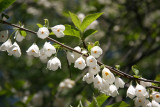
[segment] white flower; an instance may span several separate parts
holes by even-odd
[[[48,69],[51,70],[55,71],[59,68],[61,68],[61,64],[60,60],[56,57],[52,58],[48,61],[47,66]]]
[[[70,66],[72,62],[73,64],[75,62],[75,58],[74,54],[68,51],[67,54],[67,59],[69,63]]]
[[[146,87],[144,87],[141,85],[137,84],[136,89],[135,87],[135,92],[136,96],[140,97],[144,97],[148,98],[149,97],[148,93],[145,88]]]
[[[145,100],[144,105],[143,103],[142,107],[152,107],[152,103],[148,100]]]
[[[78,17],[80,19],[81,23],[85,17],[86,16],[82,13],[80,13],[79,12]]]
[[[59,84],[58,92],[59,91],[60,91],[73,88],[74,84],[75,86],[75,81],[71,80],[67,78],[68,79],[66,79]]]
[[[95,29],[99,22],[96,20],[92,22],[86,29],[86,30],[89,29]]]
[[[115,78],[113,74],[113,72],[112,74],[108,68],[104,68],[102,71],[102,78],[106,80],[109,84],[113,84],[114,81],[115,83]]]
[[[17,40],[16,41],[20,42],[24,39],[24,35],[23,37],[18,30],[15,32],[15,37],[13,38]]]
[[[135,105],[136,107],[140,107],[140,106],[144,105],[145,101],[145,98],[137,97],[133,100],[135,100]]]
[[[75,62],[74,67],[79,69],[82,70],[86,67],[85,60],[81,57],[79,57]]]
[[[153,85],[151,84],[153,83],[149,82],[140,81],[140,85],[144,86],[145,87]]]
[[[93,82],[94,77],[95,76],[89,73],[88,72],[85,76],[84,74],[83,81],[85,81],[89,84]]]
[[[160,93],[155,91],[153,92],[152,93],[153,100],[154,100],[159,103],[160,103]]]
[[[84,49],[84,50],[81,51],[81,53],[84,53],[82,54],[87,55],[88,51]],[[82,58],[86,60],[86,57],[85,56],[81,56],[84,57]]]
[[[7,40],[8,36],[8,30],[3,30],[5,31],[0,31],[0,42],[5,42]]]
[[[9,39],[1,45],[0,48],[1,51],[8,51],[10,47],[11,45],[12,47],[12,43],[10,39]]]
[[[43,47],[45,54],[49,57],[53,54],[57,53],[56,52],[56,51],[55,47],[48,42],[45,42],[44,46]]]
[[[97,58],[102,54],[103,50],[98,46],[94,46],[91,50],[91,55],[95,57],[96,58]]]
[[[117,87],[114,85],[110,85],[109,88],[108,92],[110,96],[114,97],[118,95],[119,94],[117,90]]]
[[[92,56],[88,56],[86,59],[87,66],[91,67],[95,67],[97,64],[97,60]]]
[[[40,60],[44,63],[48,62],[47,61],[47,57],[48,57],[45,53],[44,49],[43,47],[40,51]]]
[[[97,63],[97,65],[93,67],[89,67],[89,73],[94,75],[98,73],[100,71],[100,67]]]
[[[31,45],[27,51],[26,51],[28,55],[33,55],[35,57],[39,57],[39,52],[40,54],[38,46],[37,47],[36,43],[33,43],[32,46]]]
[[[81,55],[79,53],[75,52],[73,52],[75,59],[79,58]],[[79,52],[81,52],[81,48],[78,46],[73,49],[76,50]]]
[[[124,82],[121,78],[117,77],[116,76],[115,82],[115,86],[118,88],[124,88],[125,83]]]
[[[135,96],[135,88],[131,85],[130,85],[127,91],[127,97],[131,98],[132,100]]]
[[[42,39],[44,39],[48,37],[49,35],[49,31],[46,27],[43,27],[39,28],[39,29],[37,33],[37,36]]]
[[[152,107],[160,107],[160,104],[154,100],[152,100]]]
[[[101,92],[107,94],[108,96],[109,92],[109,85],[107,81],[102,78],[102,79]]]
[[[10,47],[8,51],[9,55],[14,55],[16,57],[20,57],[21,55],[21,51],[19,46],[15,41],[14,44]]]
[[[57,37],[58,38],[64,37],[64,35],[63,31],[65,30],[65,26],[63,25],[57,25],[51,28],[52,31]]]
[[[100,90],[101,90],[102,82],[102,78],[98,75],[100,74],[97,74],[93,81],[94,83],[94,88],[96,88]]]

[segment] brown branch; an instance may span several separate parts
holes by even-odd
[[[142,81],[156,83],[160,84],[160,82],[158,81],[144,79],[140,78],[136,78],[133,76],[128,74],[116,69],[116,68],[106,65],[105,65],[101,62],[97,61],[97,62],[100,66],[103,65],[114,73],[121,76],[125,77],[132,80],[138,81]],[[80,54],[86,57],[88,57],[88,55],[86,55],[76,50],[75,50],[72,48],[66,45],[61,43],[56,40],[49,37],[47,37],[47,39],[52,41],[60,45],[64,48],[75,52]],[[20,29],[34,34],[37,34],[37,32],[24,28],[21,28],[20,26],[6,22],[7,21],[0,21],[0,23],[6,24]],[[152,86],[149,87],[152,88],[160,89],[160,87]]]

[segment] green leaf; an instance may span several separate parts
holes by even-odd
[[[133,65],[132,68],[132,70],[135,74],[136,75],[140,74],[139,73],[139,71],[137,65]]]
[[[83,39],[84,39],[89,36],[96,33],[97,32],[99,31],[92,29],[88,29],[88,30],[84,32]]]
[[[43,27],[43,25],[39,23],[37,23],[37,25],[39,28]]]
[[[80,29],[81,23],[81,22],[79,18],[78,18],[76,14],[69,12],[70,16],[72,20],[72,21],[76,27],[80,30],[81,28]]]
[[[74,26],[69,25],[65,25],[65,29],[64,34],[70,36],[74,36],[80,38],[80,31],[73,27]]]
[[[110,105],[106,106],[107,107],[130,107],[130,105],[129,105],[123,101]]]
[[[141,76],[133,75],[133,77],[137,78],[141,78]]]
[[[94,46],[99,46],[99,41],[96,41],[94,44]]]
[[[115,65],[115,67],[118,71],[120,69],[120,65]]]
[[[92,48],[93,46],[94,48],[94,44],[90,43],[89,43],[87,47],[88,51],[90,52]]]
[[[26,32],[22,30],[20,30],[20,34],[25,37],[26,37]]]
[[[0,12],[1,12],[6,9],[16,1],[17,0],[0,0]]]
[[[106,96],[105,94],[102,94],[96,98],[94,96],[93,100],[89,106],[89,107],[97,107],[98,106],[99,107],[101,107],[105,100],[108,100],[106,99],[110,96]],[[96,102],[97,104],[97,106],[96,106]]]
[[[85,17],[81,25],[81,27],[80,27],[82,32],[94,21],[102,15],[104,13],[94,13],[96,14],[91,14]]]
[[[45,25],[45,27],[49,27],[49,23],[48,19],[44,19]]]

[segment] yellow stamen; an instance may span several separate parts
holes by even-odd
[[[79,61],[79,64],[82,64],[82,61]]]
[[[108,76],[110,74],[107,72],[105,72],[105,75]]]
[[[97,51],[94,51],[94,53],[97,53]]]
[[[33,49],[32,52],[35,52]]]
[[[57,32],[60,32],[60,29],[57,29]]]

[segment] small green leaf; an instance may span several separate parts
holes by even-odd
[[[120,65],[115,65],[115,68],[118,70],[120,70]]]
[[[72,20],[72,21],[76,27],[80,30],[81,28],[80,29],[81,23],[81,22],[77,15],[73,13],[69,12],[70,16]]]
[[[56,48],[56,49],[61,47],[61,45],[57,44],[52,45]]]
[[[80,31],[73,27],[74,26],[69,25],[65,25],[65,29],[64,34],[70,36],[74,36],[80,38]]]
[[[26,32],[22,30],[20,30],[20,34],[24,37],[26,37]]]
[[[88,30],[84,32],[83,39],[84,39],[89,36],[94,34],[99,31],[92,29],[88,29]]]
[[[94,48],[94,44],[90,43],[89,43],[87,47],[88,51],[90,52],[92,48],[93,46]]]
[[[102,15],[104,13],[94,13],[96,14],[91,14],[85,17],[80,27],[82,32],[94,21]]]
[[[107,99],[109,96],[104,95],[106,94],[102,94],[96,98],[94,96],[93,100],[89,106],[90,107],[98,107],[96,106],[101,107],[105,100],[107,100]],[[97,106],[94,105],[97,104]]]
[[[141,76],[135,75],[132,76],[136,78],[141,78]]]
[[[0,0],[0,13],[4,10],[6,9],[16,1],[17,0]]]
[[[139,74],[139,70],[136,68],[139,68],[135,65],[132,66],[132,71],[136,74],[134,75],[138,75]]]
[[[105,106],[108,107],[130,107],[130,105],[129,105],[123,101],[120,102],[116,103],[115,103],[111,105]]]
[[[37,23],[37,25],[39,28],[43,27],[43,25],[39,23]]]
[[[99,41],[96,41],[94,44],[94,46],[99,46]]]
[[[48,19],[44,19],[45,25],[45,27],[49,27],[49,23]]]

